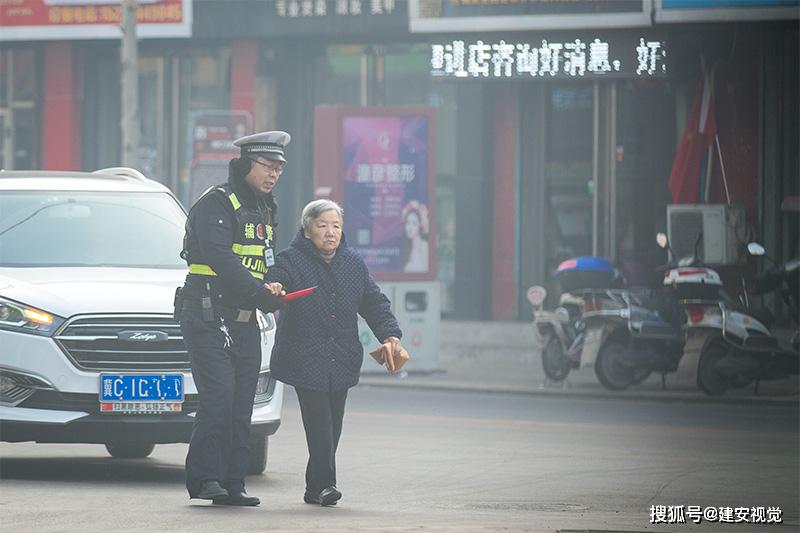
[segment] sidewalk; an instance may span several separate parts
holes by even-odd
[[[440,371],[429,373],[402,372],[397,375],[362,373],[361,384],[368,386],[426,388],[425,389],[563,397],[687,402],[694,403],[800,405],[800,382],[797,375],[783,380],[761,382],[757,396],[752,385],[742,389],[732,389],[718,397],[707,396],[691,382],[679,382],[674,374],[667,374],[666,389],[662,389],[661,374],[651,375],[645,382],[623,391],[607,391],[598,381],[592,368],[573,370],[564,382],[554,383],[547,379],[542,369],[539,348],[532,325],[528,322],[485,322],[443,321],[441,329]]]

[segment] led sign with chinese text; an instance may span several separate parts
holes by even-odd
[[[392,14],[395,9],[395,0],[336,0],[332,2],[325,0],[276,0],[275,5],[277,15],[283,17],[322,17],[332,14],[339,16],[377,15]]]
[[[609,42],[598,38],[590,40],[577,39],[557,42],[544,39],[537,43],[497,41],[492,43],[479,40],[473,43],[457,40],[444,44],[431,44],[431,74],[435,77],[476,78],[582,78],[606,76],[621,76],[645,78],[665,76],[667,71],[665,42],[640,37],[637,42],[626,45],[615,43],[613,47]]]

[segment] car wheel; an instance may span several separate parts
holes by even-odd
[[[250,455],[250,460],[248,470],[248,475],[259,475],[265,472],[267,462],[268,452],[268,436],[251,436]]]
[[[154,443],[144,442],[116,442],[114,443],[106,443],[105,446],[110,455],[115,458],[144,458],[150,455],[154,449],[155,445]]]

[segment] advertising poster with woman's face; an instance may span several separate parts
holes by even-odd
[[[430,242],[431,218],[429,211],[429,132],[427,116],[359,116],[344,118],[343,123],[343,151],[345,230],[349,246],[353,247],[365,260],[371,272],[388,274],[379,277],[383,279],[423,279],[419,275],[430,275],[432,271],[432,250]]]

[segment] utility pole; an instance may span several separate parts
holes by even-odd
[[[140,128],[138,112],[138,50],[136,34],[136,22],[137,0],[123,0],[121,8],[122,12],[121,28],[123,33],[121,49],[121,103],[122,165],[133,168],[138,167],[138,155],[140,132]]]

